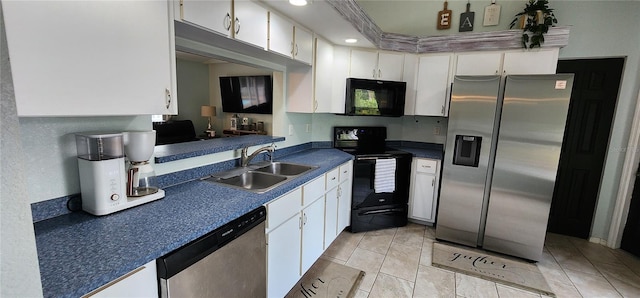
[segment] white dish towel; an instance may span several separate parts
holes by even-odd
[[[396,163],[396,159],[393,158],[389,159],[377,159],[375,166],[374,189],[375,193],[387,193],[395,191],[395,181]]]

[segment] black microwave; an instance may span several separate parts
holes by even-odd
[[[355,116],[388,116],[397,117],[405,115],[404,114],[406,87],[406,82],[390,81],[375,80],[351,78],[347,78],[346,83],[345,114]]]

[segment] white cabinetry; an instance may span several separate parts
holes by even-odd
[[[324,209],[325,205],[324,200],[324,194],[319,197],[302,211],[302,255],[300,273],[301,277],[320,256],[324,251],[323,242],[324,244],[324,225],[325,221],[324,216]]]
[[[456,55],[456,75],[489,75],[530,74],[554,74],[556,70],[559,48],[545,48],[543,49],[529,50],[479,52],[471,53],[460,53]]]
[[[104,297],[158,297],[157,275],[156,268],[156,261],[154,260],[150,262],[97,289],[83,296],[84,297],[93,297],[97,298]]]
[[[234,38],[252,45],[258,46],[260,48],[267,49],[268,19],[268,10],[253,1],[247,0],[234,0],[234,11],[233,24]]]
[[[510,51],[504,53],[503,74],[509,75],[510,74],[555,74],[556,72],[558,58],[559,52],[559,48],[545,48],[545,49],[522,51]]]
[[[440,161],[438,160],[419,158],[414,158],[412,165],[411,185],[409,201],[409,218],[428,223],[434,223],[436,214],[437,204],[437,197],[439,184],[440,170]]]
[[[461,53],[456,55],[456,68],[455,75],[498,75],[501,73],[501,69],[503,53],[501,52],[481,52],[479,53]]]
[[[300,211],[302,204],[302,188],[298,188],[266,204],[267,211],[266,230],[267,252],[267,285],[268,297],[283,297],[297,281],[301,277],[300,273],[302,229],[302,219]]]
[[[350,67],[350,77],[356,78],[373,79],[396,81],[402,81],[403,79],[404,54],[400,54],[383,52],[379,52],[360,50],[351,50]]]
[[[168,1],[94,1],[86,2],[62,1],[2,1],[7,40],[16,98],[18,116],[78,116],[111,115],[177,114],[177,104],[175,96],[175,42],[172,10]]]
[[[262,6],[250,0],[227,0],[213,1],[191,0],[179,0],[179,15],[176,15],[176,19],[185,22],[196,25],[208,30],[258,47],[262,49],[267,49],[268,19],[268,10]]]
[[[343,185],[351,185],[352,161],[340,166],[294,190],[266,204],[267,212],[266,228],[267,250],[267,287],[268,297],[284,297],[298,280],[320,256],[329,244],[337,235],[348,223],[348,217],[344,227],[345,221],[339,217],[350,211],[350,194],[346,199],[337,194]],[[344,178],[338,178],[344,172]],[[348,210],[341,210],[345,205]],[[348,199],[347,206],[343,201]],[[349,186],[348,193],[352,191]]]
[[[419,61],[416,84],[416,93],[414,115],[431,116],[446,116],[448,113],[448,105],[450,93],[451,78],[450,71],[452,58],[452,54],[441,54],[437,55],[428,55],[419,57]]]
[[[312,33],[299,26],[295,26],[289,21],[283,17],[273,12],[269,12],[269,27],[268,50],[284,55],[311,65],[313,58],[313,42]]]
[[[352,175],[353,171],[353,162],[349,161],[339,167],[339,171],[340,183],[338,187],[338,220],[337,227],[336,236],[341,232],[348,226],[350,225],[351,205],[352,193],[352,183],[353,179]]]
[[[213,1],[191,0],[179,0],[180,10],[179,20],[180,19],[185,22],[209,29],[220,34],[228,37],[232,37],[232,32],[231,28],[232,24],[232,0]]]

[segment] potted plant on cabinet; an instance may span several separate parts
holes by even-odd
[[[522,39],[522,44],[525,49],[529,48],[540,47],[544,42],[544,35],[548,32],[549,28],[555,26],[557,19],[553,13],[553,9],[549,8],[548,4],[549,0],[529,0],[524,10],[516,15],[510,26],[512,28],[517,25],[523,30]]]

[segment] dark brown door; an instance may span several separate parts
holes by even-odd
[[[606,59],[590,59],[562,60],[558,62],[557,73],[574,73],[575,75],[559,166],[551,208],[548,231],[588,239],[594,213],[607,146],[625,58],[608,58]]]
[[[640,257],[640,166],[639,171],[636,176],[634,187],[632,194],[627,221],[623,233],[621,245],[621,248],[639,257]]]

